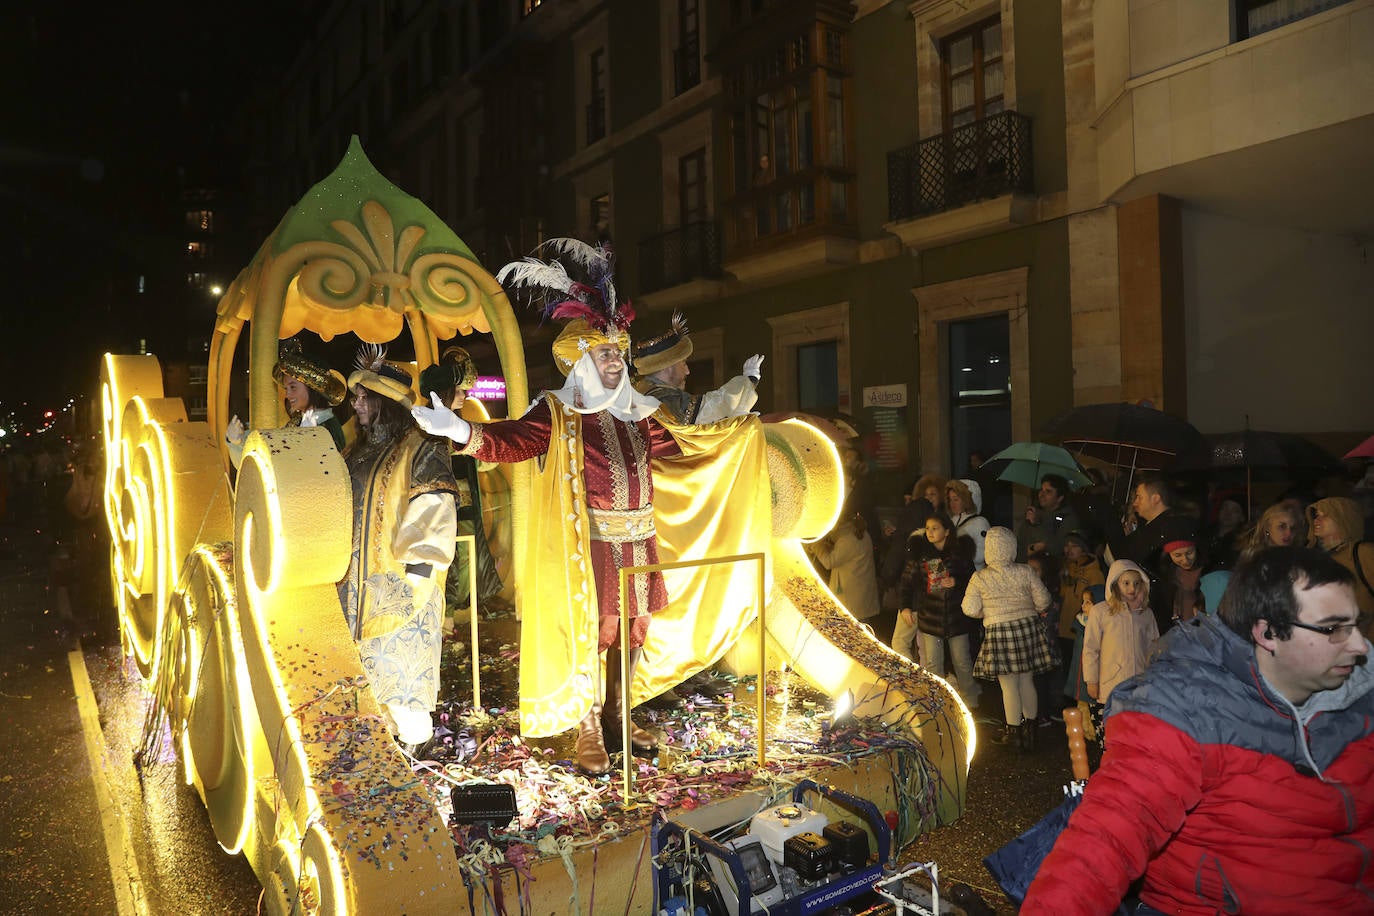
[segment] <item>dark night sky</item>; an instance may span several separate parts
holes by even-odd
[[[136,293],[135,281],[142,269],[152,273],[181,257],[179,169],[216,170],[233,176],[245,157],[233,139],[234,113],[250,93],[284,67],[299,29],[299,4],[284,0],[270,16],[254,15],[254,3],[122,4],[118,5],[8,4],[0,16],[0,34],[7,36],[0,66],[6,88],[0,137],[0,239],[9,294],[3,312],[8,355],[0,401],[8,411],[23,399],[58,406],[72,395],[93,394],[100,353],[136,345],[139,339],[184,339],[186,329],[158,314],[154,295]]]

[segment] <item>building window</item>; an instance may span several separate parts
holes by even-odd
[[[214,215],[212,210],[194,210],[186,212],[186,228],[193,232],[213,233],[214,229]]]
[[[756,17],[762,14],[768,7],[770,0],[730,0],[730,17],[731,25],[735,27],[743,26]]]
[[[679,173],[680,219],[682,226],[707,219],[708,215],[708,191],[706,181],[706,151],[704,147],[679,158]]]
[[[206,281],[206,275],[202,272],[189,272],[186,276],[187,286],[192,289],[201,289],[205,287]]]
[[[734,196],[727,203],[727,239],[732,248],[747,247],[758,241],[804,231],[823,223],[853,225],[853,176],[848,117],[851,82],[848,68],[848,35],[830,23],[817,22],[754,55],[728,75],[731,180]]]
[[[773,375],[773,403],[776,410],[811,410],[824,413],[833,411],[846,412],[850,410],[849,376],[850,372],[848,302],[791,312],[767,318],[774,339],[769,363],[777,368]]]
[[[490,0],[476,4],[478,15],[479,47],[492,47],[510,31],[511,25],[509,15],[511,8],[506,4]]]
[[[593,196],[589,201],[589,224],[594,238],[598,241],[610,240],[610,222],[611,214],[609,193],[603,193]]]
[[[194,258],[203,258],[209,255],[209,251],[210,247],[208,242],[196,241],[189,241],[186,246],[186,250],[189,257]]]
[[[942,96],[945,132],[1002,111],[1004,107],[1003,88],[1002,36],[1000,18],[994,17],[946,37],[941,43]]]
[[[1237,40],[1241,40],[1279,28],[1320,12],[1343,5],[1351,0],[1237,0]]]
[[[969,454],[976,450],[988,457],[1011,443],[1011,403],[1009,322],[1005,314],[986,317],[951,322],[948,327],[947,383],[950,396],[950,453],[948,468],[966,468]]]
[[[674,69],[675,95],[680,94],[698,85],[701,80],[700,41],[700,13],[698,0],[678,0],[678,28],[679,44],[674,53]]]
[[[589,59],[589,101],[586,108],[586,138],[588,145],[605,137],[607,132],[606,79],[606,71],[605,48],[599,48],[591,52]]]

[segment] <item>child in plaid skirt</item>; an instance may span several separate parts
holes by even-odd
[[[975,677],[998,680],[1002,688],[1006,725],[1003,735],[993,737],[993,743],[1004,744],[1014,743],[1024,750],[1034,749],[1038,706],[1034,674],[1055,668],[1056,663],[1040,613],[1050,607],[1052,601],[1049,591],[1028,565],[1015,563],[1017,547],[1015,535],[1003,526],[989,529],[985,541],[986,567],[973,575],[964,598],[963,611],[968,617],[984,619],[985,637],[973,670]]]

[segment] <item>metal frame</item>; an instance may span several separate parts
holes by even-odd
[[[631,745],[631,684],[629,678],[630,657],[628,603],[627,604],[629,575],[742,562],[757,562],[758,566],[756,599],[757,603],[757,618],[756,623],[759,657],[759,682],[756,690],[757,708],[758,763],[761,768],[765,764],[766,706],[766,692],[764,682],[766,669],[765,622],[765,556],[762,552],[722,557],[625,567],[619,569],[621,690],[625,699],[621,704],[623,803],[626,808],[635,807],[631,799],[633,776]]]

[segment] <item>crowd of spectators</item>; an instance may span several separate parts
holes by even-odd
[[[1088,466],[1088,485],[1075,487],[1059,474],[1044,474],[1035,490],[1012,487],[1017,509],[1010,516],[986,504],[984,493],[1008,488],[985,472],[980,454],[956,477],[929,470],[916,476],[901,495],[901,506],[879,507],[861,445],[856,439],[843,448],[847,477],[855,481],[835,531],[812,550],[820,573],[855,601],[851,611],[897,651],[944,675],[949,661],[958,690],[987,726],[1015,727],[1032,707],[1038,727],[1062,721],[1062,709],[1081,703],[1100,717],[1108,690],[1099,697],[1084,696],[1083,647],[1086,629],[1090,652],[1100,653],[1101,628],[1087,627],[1093,608],[1125,607],[1110,589],[1085,607],[1085,597],[1096,586],[1109,586],[1112,563],[1125,561],[1144,586],[1129,619],[1149,611],[1151,626],[1133,626],[1131,634],[1149,634],[1150,643],[1179,623],[1216,611],[1232,572],[1266,546],[1311,545],[1326,552],[1355,574],[1357,599],[1364,614],[1374,620],[1374,539],[1374,489],[1361,465],[1346,479],[1271,481],[1250,491],[1207,478]],[[1028,565],[1053,600],[1037,611],[1054,665],[1034,674],[1037,702],[1010,711],[996,677],[980,683],[969,676],[966,659],[977,659],[987,633],[986,623],[963,615],[961,605],[973,573],[985,567],[988,532],[1000,526],[1014,536],[1014,563]],[[1127,652],[1142,664],[1148,645]]]

